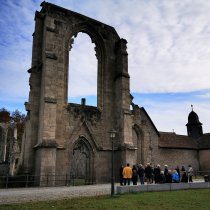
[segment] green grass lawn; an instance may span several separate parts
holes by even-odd
[[[173,209],[190,210],[194,209],[197,210],[210,210],[210,189],[200,189],[198,190],[170,191],[171,192],[153,192],[137,193],[122,195],[118,195],[114,197],[106,196],[92,197],[84,198],[68,199],[53,201],[48,201],[23,203],[19,204],[7,205],[0,205],[1,210],[38,210],[44,210],[53,209],[57,210],[74,209],[78,210],[83,209],[111,210],[113,209],[128,210],[138,209],[161,210],[166,209],[175,210]]]

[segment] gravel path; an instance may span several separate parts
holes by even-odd
[[[111,185],[109,184],[100,184],[98,185],[92,185],[63,187],[59,187],[27,188],[5,189],[0,189],[0,204],[17,203],[34,201],[53,200],[68,198],[81,197],[89,196],[106,195],[110,194],[111,190]]]
[[[52,187],[48,187],[26,188],[19,188],[11,189],[13,188],[5,189],[0,189],[0,205],[3,204],[19,203],[24,202],[36,201],[53,200],[63,199],[68,198],[83,197],[92,196],[103,195],[107,195],[111,194],[111,184],[99,184],[95,185],[73,186]],[[195,182],[203,182],[203,180],[195,180]],[[120,184],[116,184],[116,186],[118,185]]]

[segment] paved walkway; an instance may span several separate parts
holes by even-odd
[[[5,189],[0,189],[0,204],[17,203],[35,201],[53,200],[69,198],[80,197],[90,196],[105,195],[110,195],[111,193],[111,184],[98,184],[96,185],[72,186],[52,187],[48,187],[26,188],[19,188],[11,189],[13,188]],[[197,180],[194,182],[199,182],[204,180]],[[116,183],[115,187],[119,185],[120,184]]]
[[[73,186],[57,187],[50,187],[30,188],[26,188],[4,189],[0,189],[0,204],[17,203],[34,201],[53,200],[69,198],[79,197],[103,195],[107,195],[111,193],[111,185],[109,184],[99,184],[97,185]]]

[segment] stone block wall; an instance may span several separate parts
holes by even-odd
[[[200,150],[199,152],[200,168],[199,170],[202,171],[210,171],[210,163],[209,165],[210,157],[210,150],[208,149],[204,150]]]
[[[177,149],[166,148],[160,148],[155,151],[157,151],[154,157],[154,163],[156,164],[160,164],[163,170],[165,164],[169,166],[170,169],[175,169],[178,165],[181,169],[182,164],[185,168],[187,171],[189,163],[195,170],[199,170],[199,164],[198,151],[196,150]]]
[[[121,164],[125,165],[128,161],[131,165],[138,163],[167,164],[171,167],[191,164],[195,169],[199,169],[198,154],[197,150],[163,149],[158,146],[159,133],[146,111],[133,103],[130,93],[130,77],[128,71],[128,63],[127,42],[125,39],[121,39],[113,27],[71,11],[43,1],[41,12],[36,12],[35,21],[35,31],[33,35],[33,43],[32,66],[29,70],[30,78],[29,82],[31,87],[29,95],[29,102],[25,104],[28,112],[28,118],[25,142],[25,147],[23,160],[24,166],[32,172],[39,174],[55,173],[56,174],[72,174],[72,168],[78,168],[78,174],[87,174],[87,179],[91,179],[94,182],[102,182],[110,180],[112,143],[109,132],[114,128],[117,132],[114,140],[115,160],[114,166],[116,175]],[[97,106],[94,107],[77,104],[68,104],[69,51],[73,40],[79,32],[87,33],[95,44],[96,56],[98,60],[97,99]],[[199,156],[206,162],[209,156],[206,151],[202,151]],[[130,111],[130,105],[134,107]]]

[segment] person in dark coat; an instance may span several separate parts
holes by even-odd
[[[186,171],[185,167],[183,165],[180,170],[180,171],[184,171],[182,172]]]
[[[119,171],[120,183],[121,187],[123,184],[123,170],[124,166],[122,165],[121,164]]]
[[[159,182],[158,183],[162,184],[166,182],[166,177],[165,179],[164,171],[161,171],[160,173]]]
[[[132,173],[133,171],[132,175],[132,179],[133,185],[137,185],[138,175],[137,167],[134,165],[133,164]]]
[[[165,175],[166,183],[172,183],[172,175],[171,170],[168,170],[168,172],[166,176]]]
[[[184,171],[181,178],[181,182],[186,182],[187,184],[188,180],[188,177],[186,171]]]
[[[164,176],[166,177],[168,173],[168,165],[165,165],[164,172]]]
[[[160,176],[161,170],[160,165],[156,165],[158,166],[154,166],[154,173],[153,171],[154,175],[154,179],[155,183],[156,184],[160,182]]]
[[[139,164],[138,171],[138,173],[140,181],[140,182],[143,186],[144,184],[145,170],[146,169],[144,169],[142,164]]]
[[[151,163],[147,163],[147,166],[145,168],[145,176],[147,180],[147,184],[151,184],[152,183],[153,175],[153,170],[150,164]]]
[[[180,174],[180,169],[178,165],[177,166],[175,169],[177,172],[179,176],[179,179],[181,177]]]

